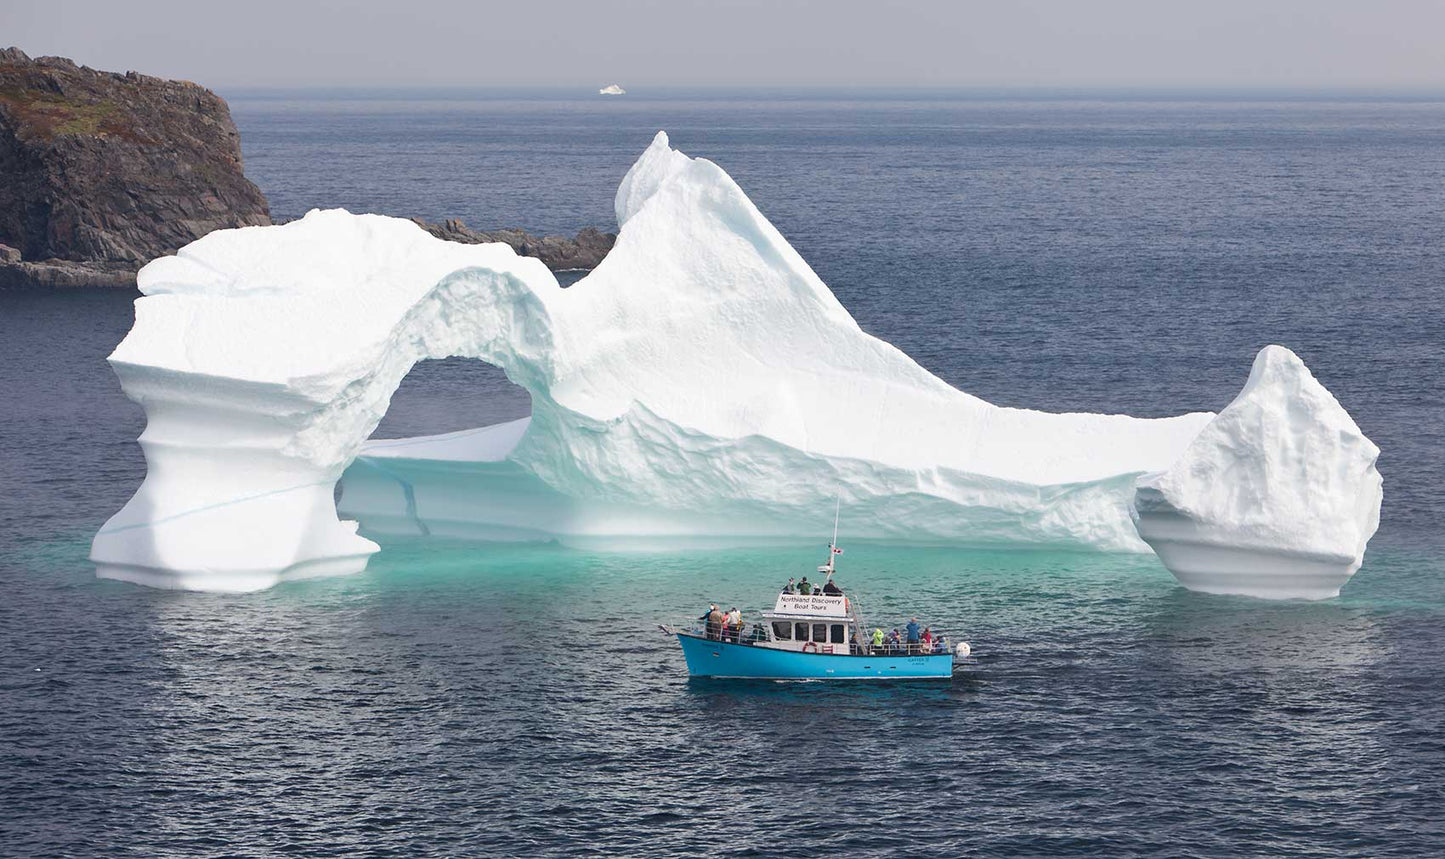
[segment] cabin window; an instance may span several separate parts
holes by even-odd
[[[782,640],[792,640],[792,625],[787,621],[778,622],[774,621],[772,625],[775,639]]]
[[[830,642],[836,644],[841,644],[845,642],[844,624],[835,624],[831,626],[831,635]]]
[[[808,641],[808,624],[799,622],[795,626],[795,639],[801,641]]]
[[[812,640],[816,642],[827,642],[827,625],[820,623],[813,625],[813,635]]]

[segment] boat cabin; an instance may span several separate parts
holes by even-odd
[[[765,640],[755,642],[755,645],[784,650],[841,654],[852,653],[851,642],[862,641],[860,631],[863,622],[849,596],[808,595],[783,593],[778,596],[773,611],[763,611]]]

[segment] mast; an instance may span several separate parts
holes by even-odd
[[[839,553],[837,549],[837,540],[839,517],[841,502],[841,495],[835,499],[835,519],[834,530],[832,540],[829,545],[829,551],[827,561],[825,565],[820,571],[825,571],[830,579],[835,570],[835,558]]]
[[[835,500],[835,523],[832,541],[829,549],[836,548],[841,500],[839,495]],[[832,558],[830,555],[830,563]]]

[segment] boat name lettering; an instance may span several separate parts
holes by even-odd
[[[836,597],[813,595],[804,595],[784,594],[779,596],[777,608],[784,610],[820,613],[839,613],[843,611],[843,597]]]

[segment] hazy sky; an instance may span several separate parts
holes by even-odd
[[[571,0],[493,3],[476,0],[365,2],[276,0],[0,0],[0,45],[15,44],[31,54],[64,54],[93,67],[191,79],[216,88],[331,85],[462,86],[572,85],[594,87],[617,81],[635,91],[652,86],[884,86],[1445,88],[1445,0],[1004,0],[941,2],[889,2],[885,0],[717,0]]]

